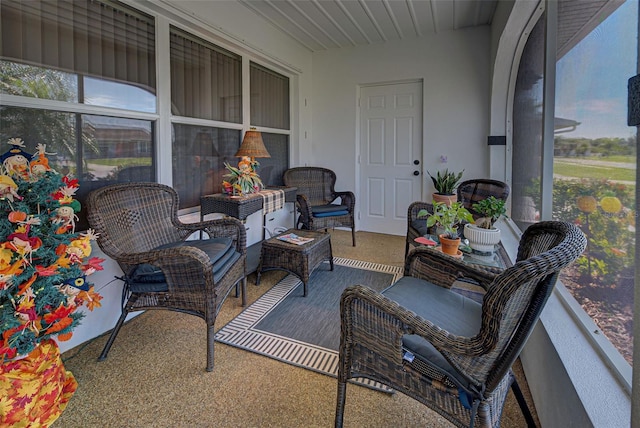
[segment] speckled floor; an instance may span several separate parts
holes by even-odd
[[[196,317],[168,311],[148,311],[126,324],[119,333],[107,360],[99,363],[95,361],[108,337],[104,336],[64,353],[65,365],[76,377],[79,387],[64,413],[54,424],[54,428],[75,427],[332,427],[334,422],[337,381],[333,378],[220,343],[215,344],[215,367],[213,372],[205,372],[206,336],[203,321]],[[416,401],[399,393],[389,395],[361,387],[348,385],[345,427],[451,427],[449,422]],[[332,231],[332,243],[335,256],[402,266],[404,253],[404,237],[357,232],[357,247],[351,247],[350,232]],[[284,276],[284,272],[271,271],[263,274],[259,288],[254,285],[255,275],[248,277],[248,301],[249,305]],[[522,427],[526,424],[511,392],[508,397],[502,420],[502,427]],[[230,297],[225,303],[216,323],[217,330],[242,311],[238,298]],[[514,369],[525,394],[530,401],[519,363]]]

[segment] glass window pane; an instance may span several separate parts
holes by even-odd
[[[512,203],[512,210],[511,217],[522,230],[526,229],[529,225],[539,220],[539,214],[541,195],[540,179],[541,173],[542,138],[543,127],[542,122],[543,84],[544,70],[544,39],[545,19],[543,14],[532,31],[525,46],[520,62],[516,83],[513,110],[513,130],[512,187],[511,191]]]
[[[240,159],[234,156],[240,145],[240,130],[235,130],[188,125],[173,124],[173,186],[179,194],[180,204],[180,209],[198,206],[200,205],[200,196],[208,194],[221,193],[223,176],[228,172],[223,164],[227,162],[235,166]]]
[[[637,74],[638,2],[628,1],[621,6],[589,34],[569,49],[557,62],[556,75],[556,126],[554,150],[553,218],[578,223],[588,238],[587,250],[575,265],[563,272],[562,282],[628,362],[632,362],[632,332],[634,287],[636,142],[636,127],[627,127],[627,80]],[[559,24],[566,22],[562,18],[571,14],[579,3],[567,2],[559,12]]]
[[[250,66],[250,102],[251,124],[255,126],[261,126],[279,129],[290,129],[289,94],[289,79],[285,76],[279,74],[252,62]]]
[[[171,58],[171,83],[172,113],[176,115],[237,123],[242,123],[242,64],[241,57],[178,29],[171,26],[170,42]]]
[[[0,60],[0,93],[13,95],[69,102],[74,103],[78,103],[78,94],[77,75],[60,71],[8,61]]]
[[[152,113],[156,113],[156,99],[155,94],[143,87],[97,78],[84,77],[84,104],[138,111]]]
[[[37,144],[45,144],[50,166],[62,174],[69,175],[79,179],[81,185],[76,197],[83,207],[89,192],[94,189],[118,182],[143,181],[155,181],[155,168],[153,162],[153,123],[149,121],[86,115],[26,108],[2,106],[0,110],[0,142],[5,143],[10,138],[20,138],[25,142],[26,152],[32,154],[36,153]],[[79,212],[79,220],[76,225],[77,230],[87,229],[86,210]],[[78,137],[77,130],[81,126],[82,134]]]
[[[289,136],[280,134],[268,133],[263,132],[262,136],[265,146],[271,157],[269,158],[261,158],[257,159],[260,165],[257,171],[264,184],[268,186],[285,186],[282,177],[285,170],[289,168]]]

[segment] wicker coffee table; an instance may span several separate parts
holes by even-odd
[[[333,270],[333,261],[330,234],[322,232],[304,230],[290,229],[281,234],[264,241],[262,245],[260,262],[257,271],[256,285],[259,285],[261,273],[270,270],[283,270],[300,278],[303,283],[304,296],[307,296],[307,285],[311,274],[323,261],[328,260],[330,264],[330,270]],[[299,245],[278,239],[278,237],[287,234],[294,234],[306,238],[313,238],[312,241]]]

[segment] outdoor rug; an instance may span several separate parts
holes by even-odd
[[[303,298],[301,281],[293,275],[288,275],[230,322],[217,332],[215,339],[220,342],[337,378],[340,332],[340,297],[345,288],[354,284],[362,284],[378,291],[383,290],[402,276],[403,268],[341,258],[334,258],[334,271],[330,271],[328,262],[324,263],[313,272],[308,283],[308,296]],[[388,387],[367,379],[355,379],[355,382],[375,389],[391,392]]]

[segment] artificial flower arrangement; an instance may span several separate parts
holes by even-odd
[[[24,144],[21,139],[14,138],[8,141],[13,147],[1,156],[0,175],[0,363],[31,352],[42,342],[55,337],[61,341],[70,339],[74,328],[78,325],[84,314],[76,310],[85,305],[90,311],[100,306],[101,297],[85,278],[101,268],[104,260],[96,257],[90,258],[91,250],[90,241],[96,238],[92,230],[82,233],[75,233],[76,214],[80,209],[80,203],[73,198],[79,188],[78,181],[67,176],[62,176],[49,166],[44,145],[38,145],[38,153],[34,157],[24,151]]]
[[[247,157],[243,157],[236,168],[227,163],[224,164],[229,172],[223,176],[228,180],[222,181],[222,187],[225,194],[242,196],[244,194],[248,194],[258,192],[264,188],[264,184],[258,175],[256,169],[259,164],[258,162]]]

